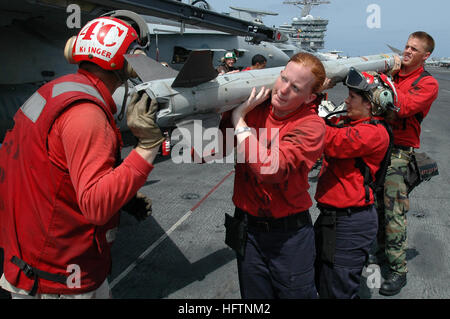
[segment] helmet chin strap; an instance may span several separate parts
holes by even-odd
[[[124,73],[123,70],[115,70],[113,71],[117,78],[119,79],[120,83],[123,83],[125,87],[124,97],[123,98],[121,110],[118,116],[118,120],[120,121],[123,119],[125,110],[128,93],[129,88],[128,83],[127,77],[122,73]]]

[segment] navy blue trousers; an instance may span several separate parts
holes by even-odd
[[[378,219],[376,209],[373,205],[369,209],[347,216],[343,216],[337,217],[336,226],[336,247],[334,260],[333,264],[322,262],[319,258],[316,262],[316,284],[320,298],[326,298],[349,299],[358,298],[361,276],[370,249],[376,237],[378,226]],[[320,256],[320,247],[318,247],[317,255]],[[316,232],[321,230],[315,229]]]
[[[241,297],[245,299],[299,299],[317,298],[317,291],[315,287],[314,276],[315,245],[314,231],[311,223],[297,230],[288,232],[278,231],[263,232],[249,226],[245,257],[237,256],[238,271]]]

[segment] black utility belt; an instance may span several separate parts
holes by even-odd
[[[320,210],[322,214],[328,215],[335,214],[336,217],[349,216],[353,214],[368,210],[369,209],[373,206],[373,205],[374,204],[370,205],[359,207],[337,208],[331,207],[326,207],[318,205],[318,207]]]
[[[312,224],[311,217],[308,210],[303,211],[295,214],[284,217],[278,218],[272,218],[258,217],[250,214],[236,207],[235,213],[235,217],[242,220],[246,220],[248,227],[256,228],[260,231],[266,232],[275,231],[290,231],[297,230],[308,224]]]
[[[66,284],[67,280],[66,276],[58,274],[55,274],[40,270],[36,268],[31,266],[27,263],[21,259],[15,256],[13,256],[9,261],[21,269],[24,274],[29,278],[34,280],[32,288],[28,293],[31,296],[35,296],[38,290],[38,282],[40,278],[50,281],[57,282],[61,284]]]

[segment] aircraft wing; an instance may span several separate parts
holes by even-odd
[[[178,21],[182,21],[187,24],[220,31],[235,35],[251,37],[253,43],[260,43],[261,41],[274,42],[283,42],[287,40],[287,37],[276,29],[257,23],[240,19],[213,11],[194,6],[178,1],[150,0],[88,0],[87,2],[93,3],[102,6],[117,9],[123,9],[137,12],[142,15],[154,16]]]

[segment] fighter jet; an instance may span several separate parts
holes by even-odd
[[[275,67],[285,65],[289,59],[289,56],[279,48],[268,42],[264,41],[258,44],[247,41],[246,37],[238,36],[223,32],[214,30],[208,30],[185,26],[180,23],[158,18],[147,16],[148,25],[151,36],[154,41],[152,41],[148,50],[148,55],[157,61],[166,63],[172,68],[176,70],[180,70],[189,56],[190,52],[198,50],[210,50],[213,54],[213,63],[216,68],[221,61],[221,59],[227,51],[233,51],[237,58],[235,66],[241,69],[251,65],[251,59],[256,54],[261,54],[267,58],[267,67]]]
[[[450,66],[450,59],[448,58],[444,58],[440,60],[439,59],[439,64],[438,64],[439,66],[449,68]]]

